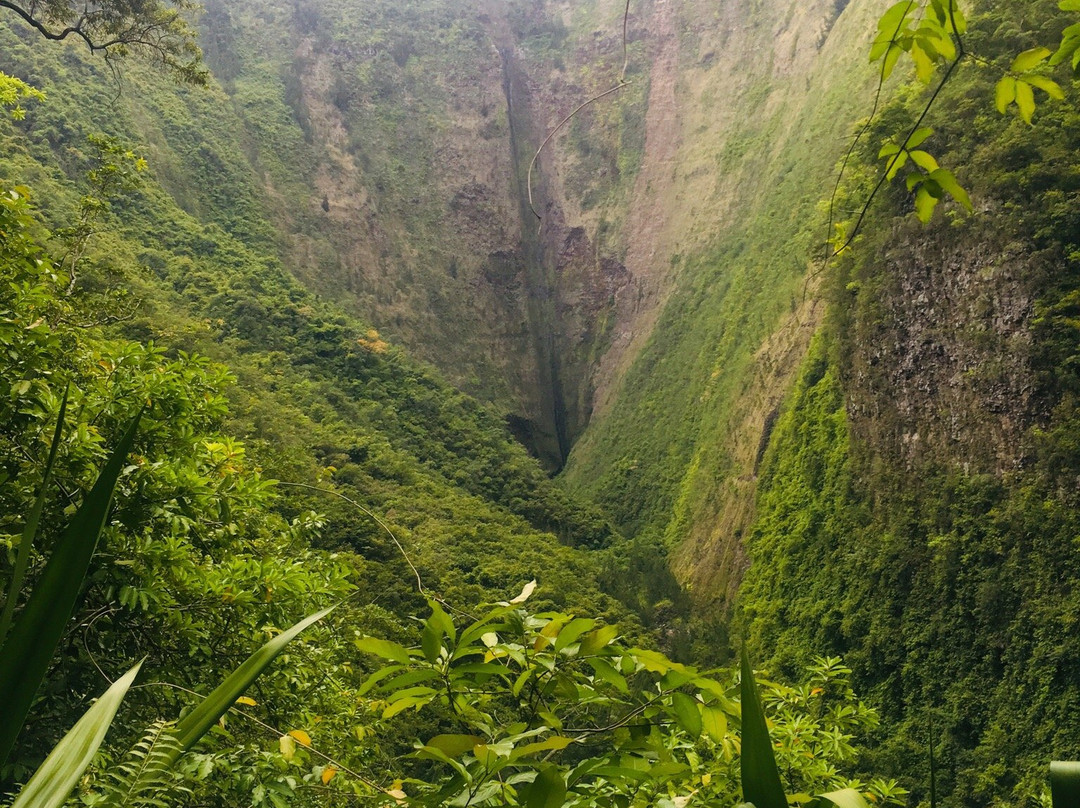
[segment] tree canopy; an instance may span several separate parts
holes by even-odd
[[[200,7],[190,0],[105,0],[84,3],[80,0],[0,0],[0,9],[8,9],[47,39],[61,41],[73,38],[82,40],[93,52],[103,53],[108,60],[134,53],[151,57],[182,81],[195,84],[205,84],[208,74],[202,63],[202,53],[196,42],[196,34],[190,24],[190,17]]]

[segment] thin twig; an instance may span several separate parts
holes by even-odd
[[[304,483],[277,481],[278,485],[305,489],[335,496],[351,505],[370,518],[386,532],[411,570],[416,580],[416,584],[420,595],[435,601],[452,611],[471,620],[476,619],[473,615],[454,606],[425,588],[420,574],[404,547],[387,524],[373,512],[349,497],[335,490]]]
[[[589,99],[581,104],[568,115],[550,132],[534,155],[530,164],[527,176],[527,189],[530,208],[539,221],[543,218],[535,207],[532,188],[532,178],[535,165],[542,151],[561,129],[575,117],[581,110],[598,101],[625,88],[630,83],[621,80],[619,84]]]
[[[842,162],[830,199],[828,221],[825,245],[826,254],[825,259],[826,264],[832,258],[830,243],[835,211],[835,205],[844,175],[856,148],[860,141],[869,130],[878,111],[886,79],[888,61],[887,57],[882,59],[882,66],[877,85],[873,106],[869,116],[850,146]],[[906,16],[901,19],[892,35],[890,42],[894,43],[905,21]],[[915,3],[915,0],[910,0],[908,8]]]
[[[527,174],[527,193],[530,210],[538,220],[542,221],[542,217],[535,207],[532,185],[533,174],[537,162],[544,149],[558,133],[567,124],[584,109],[594,103],[625,88],[632,83],[625,79],[629,64],[628,37],[628,22],[631,0],[627,0],[624,11],[622,31],[622,45],[624,60],[618,81],[616,85],[601,93],[590,98],[581,104],[568,115],[549,133],[535,153],[530,163]]]
[[[832,253],[831,257],[836,257],[850,247],[858,233],[876,196],[887,181],[894,167],[904,152],[908,143],[922,125],[944,88],[948,83],[956,69],[967,55],[961,38],[953,19],[953,27],[957,42],[957,55],[946,71],[941,81],[928,101],[919,117],[912,127],[904,140],[900,150],[893,157],[880,177],[874,189],[863,206],[851,233],[843,244]],[[950,17],[955,4],[950,2]]]
[[[334,490],[304,483],[277,481],[277,485],[299,488],[315,491],[335,496],[356,508],[371,519],[386,532],[412,571],[415,576],[418,590],[421,595],[429,595],[425,589],[419,572],[401,543],[391,529],[387,526],[385,522],[374,513],[359,503],[347,496]]]

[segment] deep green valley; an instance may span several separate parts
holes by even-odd
[[[1075,0],[623,0],[0,0],[0,698],[0,803],[18,808],[445,806],[966,808],[1079,805],[1080,708],[1080,3]]]

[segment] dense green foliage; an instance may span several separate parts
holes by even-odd
[[[1074,641],[1077,515],[1075,449],[1078,332],[1073,315],[1077,291],[1075,109],[1070,105],[1040,104],[1033,129],[1020,117],[1001,117],[992,107],[998,69],[961,72],[944,90],[935,123],[940,161],[954,166],[980,211],[971,217],[952,207],[945,221],[923,232],[901,221],[912,201],[903,185],[891,189],[829,281],[832,315],[778,423],[761,478],[758,520],[748,542],[753,563],[740,594],[740,623],[755,648],[776,649],[773,664],[792,671],[811,653],[841,653],[854,669],[856,683],[873,691],[888,723],[903,728],[880,752],[879,765],[908,775],[913,792],[925,794],[926,764],[911,766],[926,746],[929,717],[934,718],[941,790],[951,805],[1038,804],[1049,759],[1080,755],[1080,726],[1076,719],[1080,649]],[[1062,19],[1054,3],[1029,3],[1025,29],[1015,23],[1011,4],[986,3],[971,17],[968,47],[1004,73],[1015,65],[1015,54],[1050,39]],[[925,101],[913,91],[884,111],[864,148],[865,165],[874,161],[881,141]],[[856,177],[850,193],[856,200],[870,186]]]
[[[861,80],[832,80],[821,104],[788,121],[783,103],[733,131],[709,161],[748,180],[734,194],[745,220],[671,258],[676,281],[655,330],[604,419],[582,442],[560,487],[505,432],[502,411],[462,395],[355,314],[373,302],[446,338],[454,332],[458,279],[517,266],[507,257],[465,265],[444,199],[427,192],[443,128],[446,109],[482,105],[480,139],[511,137],[516,122],[454,88],[492,80],[482,68],[492,49],[478,14],[428,2],[348,4],[312,1],[286,6],[208,4],[208,57],[223,83],[195,93],[152,73],[131,72],[117,100],[106,68],[74,47],[45,48],[29,29],[0,29],[0,197],[0,582],[27,556],[33,585],[124,427],[147,408],[86,586],[12,762],[0,772],[7,788],[28,774],[108,679],[142,660],[154,679],[129,692],[115,744],[81,786],[84,803],[119,806],[127,773],[171,759],[171,721],[258,645],[321,604],[346,603],[251,691],[179,770],[190,804],[284,805],[409,797],[421,804],[728,805],[739,800],[735,675],[700,673],[643,646],[712,661],[730,650],[686,617],[690,602],[668,569],[667,552],[715,517],[728,488],[760,486],[736,628],[776,673],[794,680],[811,664],[807,685],[766,687],[785,788],[796,803],[848,782],[832,765],[847,762],[902,777],[917,799],[925,798],[924,748],[932,743],[949,805],[1037,804],[1050,757],[1080,757],[1076,585],[1080,285],[1076,111],[1048,103],[1071,78],[1048,48],[1066,22],[1052,2],[1027,3],[1023,29],[1009,3],[983,2],[962,36],[983,67],[957,73],[937,103],[949,113],[897,140],[927,98],[921,86],[905,87],[871,124],[838,201],[847,210],[869,195],[882,157],[891,179],[857,241],[823,283],[831,311],[776,422],[768,411],[786,377],[762,342],[806,311],[806,261],[820,235],[811,215],[840,144],[798,136],[845,126],[833,112]],[[370,272],[400,258],[406,269],[383,284],[340,280],[330,195],[314,133],[329,123],[304,118],[311,49],[339,58],[326,112],[348,137],[342,148],[392,230]],[[624,104],[590,110],[568,130],[572,165],[604,169],[567,180],[605,233],[639,169],[644,145],[642,82]],[[525,57],[563,73],[560,46],[596,25],[587,11],[556,21],[516,3],[507,11]],[[956,25],[932,2],[930,27],[907,28],[907,8],[880,32],[876,55],[890,61],[900,34],[925,80],[928,53],[945,66]],[[890,729],[869,758],[856,760],[851,736],[876,722],[853,695],[843,663],[817,654],[843,654],[855,684],[881,702]],[[756,406],[765,426],[756,460],[733,437]],[[511,602],[478,608],[537,577],[539,614]],[[39,492],[46,491],[41,545],[28,550],[24,525]],[[463,380],[505,405],[505,378]],[[632,539],[624,544],[602,513],[566,492],[590,494]],[[50,486],[42,474],[55,426],[62,437]],[[472,340],[437,340],[458,368]],[[755,76],[747,97],[767,98],[771,76]],[[868,788],[881,801],[904,790],[880,780]],[[946,212],[925,232],[905,221],[913,208],[923,220]],[[116,752],[135,744],[133,757],[108,774]],[[590,138],[595,123],[610,124],[610,137]],[[291,237],[314,233],[305,253]],[[436,80],[452,61],[455,82]],[[783,803],[773,787],[758,802]]]
[[[121,429],[145,403],[149,405],[73,623],[32,713],[33,732],[22,737],[3,780],[22,780],[103,682],[145,656],[144,672],[163,685],[132,690],[122,711],[121,743],[134,741],[153,720],[178,716],[189,691],[211,686],[258,642],[321,603],[352,599],[300,654],[285,656],[280,674],[253,694],[286,729],[321,721],[322,738],[355,768],[391,771],[394,741],[357,743],[356,705],[334,688],[313,689],[331,670],[348,679],[352,653],[342,643],[341,627],[398,632],[417,603],[413,576],[385,530],[346,501],[313,490],[274,485],[269,475],[344,495],[380,515],[414,560],[428,589],[467,604],[500,593],[535,575],[549,604],[571,604],[612,620],[624,613],[596,584],[600,560],[565,545],[603,546],[613,535],[602,516],[571,501],[505,432],[498,414],[453,390],[366,327],[305,291],[283,268],[250,170],[235,145],[237,121],[224,114],[220,92],[183,92],[156,77],[132,72],[123,98],[113,107],[101,67],[72,48],[45,49],[32,36],[4,28],[4,66],[53,94],[44,105],[12,82],[26,119],[0,125],[2,200],[2,430],[3,575],[9,577],[26,515],[41,485],[41,472],[64,389],[71,384],[67,419],[41,528],[46,549],[93,478]],[[317,794],[319,772],[294,777],[295,765],[253,724],[221,729],[215,747],[187,763],[196,798],[277,802],[301,788]],[[149,167],[124,143],[151,142]],[[30,585],[36,581],[45,557],[31,558]],[[36,210],[21,183],[33,183]]]

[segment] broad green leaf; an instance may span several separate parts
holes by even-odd
[[[672,696],[672,706],[677,721],[680,727],[696,740],[701,734],[703,726],[702,714],[696,699],[682,692],[674,692]]]
[[[560,771],[556,767],[550,766],[540,770],[532,784],[528,788],[528,796],[525,804],[527,808],[562,808],[567,794],[566,784]]]
[[[484,743],[484,739],[480,736],[460,734],[443,734],[434,737],[426,743],[427,747],[440,750],[450,757],[456,758],[470,751],[476,746]]]
[[[359,695],[364,695],[373,689],[383,679],[405,669],[406,665],[394,665],[392,666],[387,666],[376,671],[367,678],[357,691]]]
[[[443,647],[442,642],[443,634],[429,620],[425,625],[421,634],[421,649],[426,660],[430,663],[434,663],[438,661]]]
[[[961,36],[967,32],[967,23],[966,18],[962,10],[959,6],[957,0],[949,0],[949,4],[951,13],[950,18],[950,23]]]
[[[896,143],[891,141],[884,144],[879,152],[878,158],[883,159],[897,154],[901,151],[901,147]]]
[[[957,55],[957,50],[952,35],[951,31],[946,31],[942,26],[937,36],[931,37],[923,37],[921,41],[924,48],[926,48],[931,56],[935,56],[935,54],[945,60],[950,62],[956,59]]]
[[[933,196],[926,188],[926,183],[923,183],[919,188],[916,194],[915,205],[916,214],[920,221],[927,224],[932,218],[934,210],[938,204],[939,198]]]
[[[775,760],[771,741],[748,654],[744,646],[742,653],[741,668],[742,674],[741,691],[742,725],[741,776],[744,800],[752,803],[758,808],[787,808],[787,802]]]
[[[878,61],[887,51],[891,47],[892,43],[891,37],[886,34],[882,34],[872,45],[869,56],[869,61],[872,63]]]
[[[891,37],[903,26],[907,18],[917,6],[916,0],[902,0],[888,9],[879,19],[877,26],[881,33]]]
[[[821,799],[827,800],[835,805],[839,808],[868,808],[866,801],[858,791],[849,788],[820,795]]]
[[[384,710],[382,714],[383,719],[388,719],[410,708],[418,708],[431,702],[434,697],[434,690],[430,693],[422,695],[413,695],[398,699],[387,706]]]
[[[517,748],[513,752],[510,756],[511,760],[517,760],[524,757],[529,757],[547,751],[565,749],[576,741],[570,737],[554,735],[543,741],[527,744]]]
[[[397,643],[372,637],[364,637],[354,641],[356,646],[360,651],[373,654],[406,665],[411,662],[407,649]]]
[[[445,611],[437,601],[431,600],[429,602],[432,612],[428,622],[434,626],[452,641],[456,640],[457,635],[455,626],[452,619]]]
[[[1060,86],[1053,80],[1045,76],[1032,75],[1025,77],[1025,81],[1032,86],[1042,90],[1056,100],[1064,100],[1065,96],[1064,92]]]
[[[52,750],[30,780],[18,794],[11,808],[60,808],[66,801],[70,793],[94,758],[128,690],[136,678],[142,663],[140,662],[114,683],[80,719]]]
[[[655,673],[665,674],[672,669],[674,663],[664,655],[658,652],[645,649],[633,648],[627,652],[634,661],[642,665],[645,669]]]
[[[596,775],[635,781],[642,781],[650,779],[650,772],[631,768],[627,766],[612,766],[600,766],[593,769],[590,773]]]
[[[306,629],[326,616],[337,607],[329,607],[306,618],[266,643],[249,657],[194,709],[177,724],[176,735],[179,750],[187,751],[206,733],[249,687],[290,642]]]
[[[1061,0],[1058,7],[1063,11],[1080,11],[1080,0]]]
[[[522,691],[529,680],[533,676],[537,673],[537,669],[534,667],[529,667],[521,672],[510,690],[515,697],[519,696]]]
[[[141,410],[126,431],[79,508],[54,544],[50,556],[19,617],[12,627],[0,651],[0,688],[5,704],[5,716],[0,725],[0,766],[6,761],[65,630],[80,593],[111,505],[115,487],[133,444],[142,414]]]
[[[1080,763],[1055,761],[1050,764],[1050,782],[1053,808],[1074,808],[1080,804]]]
[[[933,128],[929,127],[920,127],[910,134],[904,147],[909,150],[914,149],[926,141],[934,132]]]
[[[889,181],[893,180],[897,174],[907,163],[909,159],[909,152],[903,151],[895,155],[890,162],[887,168],[886,175],[886,179]]]
[[[1022,80],[1018,80],[1016,84],[1016,101],[1022,118],[1026,123],[1031,124],[1036,107],[1032,85]]]
[[[912,161],[926,172],[930,173],[938,170],[939,166],[935,158],[928,153],[922,150],[912,150],[909,154]]]
[[[597,658],[591,658],[586,661],[593,668],[596,678],[613,686],[618,690],[625,694],[629,692],[627,681],[612,665],[603,659]]]
[[[887,80],[891,75],[903,51],[899,46],[892,45],[886,53],[882,73],[882,77]]]
[[[566,625],[559,633],[555,641],[554,649],[556,653],[560,652],[576,642],[583,634],[591,630],[595,625],[596,621],[589,618],[576,618]]]
[[[607,625],[593,631],[588,634],[582,639],[580,649],[580,654],[586,656],[594,654],[610,644],[618,635],[618,627],[614,625]]]
[[[1003,114],[1007,112],[1008,108],[1016,99],[1016,87],[1017,83],[1015,77],[1011,76],[1004,76],[997,84],[995,93],[996,99],[996,106],[999,112]]]
[[[1033,69],[1046,60],[1053,54],[1047,47],[1037,47],[1025,51],[1018,55],[1014,60],[1011,66],[1010,70],[1015,73],[1025,73]]]
[[[426,681],[436,678],[440,675],[438,671],[432,668],[421,668],[408,671],[392,679],[381,686],[379,691],[386,691],[392,693],[417,684]]]
[[[720,743],[726,738],[728,726],[727,716],[723,710],[715,705],[702,705],[701,713],[702,717],[702,725],[705,732],[714,742]]]
[[[1055,66],[1062,63],[1078,52],[1080,48],[1080,24],[1075,24],[1065,29],[1062,35],[1062,41],[1057,52],[1056,51],[1049,61],[1050,66]]]
[[[930,174],[930,179],[969,211],[973,210],[973,206],[969,195],[959,183],[953,173],[945,169],[937,169]]]
[[[918,40],[913,44],[910,52],[916,68],[916,76],[918,80],[924,84],[929,84],[934,74],[936,67],[935,61],[927,51],[924,46],[925,44],[922,40]]]
[[[452,620],[437,601],[429,599],[429,603],[432,613],[424,625],[421,637],[421,646],[424,656],[431,664],[438,660],[443,648],[442,637],[449,637],[452,643],[456,638],[456,630]]]
[[[54,432],[38,493],[22,532],[10,583],[2,615],[0,615],[0,647],[2,647],[10,628],[15,607],[22,589],[31,553],[31,549],[37,533],[57,452],[61,442],[70,386],[65,389],[61,400]]]

